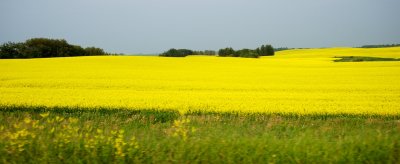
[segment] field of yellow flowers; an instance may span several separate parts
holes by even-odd
[[[0,106],[80,107],[89,108],[121,108],[139,110],[147,109],[166,110],[174,110],[183,113],[190,111],[217,112],[271,113],[320,114],[352,114],[375,115],[400,115],[400,62],[396,61],[388,62],[333,62],[335,56],[360,56],[400,58],[400,48],[377,48],[373,49],[351,48],[327,48],[325,49],[310,49],[290,50],[278,52],[275,56],[256,59],[236,58],[226,57],[192,56],[181,58],[174,58],[135,56],[117,56],[58,58],[0,60]]]
[[[275,56],[256,59],[202,56],[191,56],[183,58],[170,58],[150,56],[113,56],[0,60],[0,163],[400,163],[400,61],[334,62],[339,57],[346,56],[392,58],[400,58],[400,48],[376,48],[372,49],[350,48],[327,48],[279,51]]]

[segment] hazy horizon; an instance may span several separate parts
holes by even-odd
[[[351,47],[369,44],[387,44],[400,43],[400,24],[398,20],[400,1],[396,0],[384,0],[380,1],[366,0],[355,0],[351,1],[339,0],[310,0],[300,1],[278,0],[267,1],[263,0],[230,0],[205,0],[201,1],[189,0],[172,0],[168,1],[156,0],[139,1],[117,0],[113,1],[99,0],[76,0],[64,1],[42,0],[31,1],[27,0],[2,0],[0,4],[0,43],[9,42],[21,42],[30,38],[39,37],[65,39],[70,43],[85,46],[96,46],[113,53],[140,54],[151,54],[160,53],[171,48],[186,48],[196,50],[215,50],[226,47],[231,47],[235,49],[248,48],[255,48],[262,44],[271,44],[275,47],[307,47],[311,48],[322,47]]]

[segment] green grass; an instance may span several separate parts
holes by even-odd
[[[338,56],[334,58],[341,58],[333,61],[338,62],[356,62],[373,61],[400,61],[400,59],[394,58],[389,58],[373,57],[357,56]]]
[[[89,109],[55,108],[49,109],[41,107],[0,107],[0,126],[2,127],[0,135],[0,163],[7,163],[270,163],[400,163],[400,116],[359,115],[304,115],[218,113],[193,112],[183,115],[173,111],[108,109],[87,110]],[[48,117],[43,118],[40,114],[50,112]],[[22,133],[16,134],[24,129],[28,132],[28,136]],[[124,156],[118,155],[118,146]],[[28,120],[37,120],[34,127],[32,121]],[[78,119],[75,123],[71,118]]]

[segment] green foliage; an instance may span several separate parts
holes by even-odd
[[[259,54],[257,55],[264,56],[273,56],[274,54],[274,48],[270,45],[262,45],[262,46],[256,49],[256,52]]]
[[[294,48],[283,47],[280,47],[278,48],[274,48],[275,53],[276,52],[279,51],[290,50]]]
[[[244,49],[236,51],[229,47],[227,48],[221,49],[218,51],[218,55],[222,57],[238,57],[253,58],[257,58],[260,56],[273,56],[274,54],[274,50],[272,46],[270,45],[262,45],[262,46],[254,50],[250,49]]]
[[[39,57],[52,57],[69,56],[73,56],[72,52],[73,52],[74,48],[78,48],[70,45],[64,40],[53,39],[39,38],[28,39],[24,44],[25,48],[24,46],[23,55],[24,53],[26,57],[38,58]],[[82,54],[76,54],[79,55],[84,55]]]
[[[106,54],[103,49],[94,47],[88,47],[84,49],[86,57],[87,56],[103,55]]]
[[[193,54],[191,55],[208,55],[212,56],[216,55],[216,52],[213,50],[205,50],[203,51],[193,51]]]
[[[18,43],[9,42],[2,44],[0,47],[0,58],[20,58],[18,57],[22,56],[22,50],[24,49],[24,45],[22,43]]]
[[[270,45],[262,45],[261,47],[254,50],[250,49],[244,49],[236,51],[232,48],[231,47],[223,48],[218,50],[218,56],[223,57],[236,57],[253,58],[257,58],[260,56],[273,56],[274,54],[274,48]],[[169,50],[159,55],[159,56],[170,57],[184,57],[188,55],[216,55],[216,52],[212,50],[198,51],[194,51],[186,49],[175,49],[173,48]]]
[[[218,51],[218,55],[222,57],[235,57],[235,51],[232,49],[234,48],[228,47],[227,48],[221,49]]]
[[[195,51],[187,49],[176,49],[172,48],[167,51],[159,55],[159,56],[168,57],[184,57],[190,55],[208,55],[212,56],[216,54],[216,52],[212,50],[199,51]]]
[[[193,51],[188,49],[177,49],[171,48],[171,49],[159,55],[159,56],[168,57],[184,57],[190,55],[194,54],[193,53]]]
[[[394,47],[399,47],[400,45],[400,44],[384,44],[380,45],[364,45],[359,48],[379,48]]]
[[[243,50],[239,50],[235,52],[235,56],[239,57],[250,58],[258,58],[259,56],[259,55],[255,50],[247,49],[241,49]]]
[[[367,163],[399,163],[400,131],[398,120],[400,116],[366,115],[309,115],[261,114],[253,113],[249,114],[231,113],[206,113],[192,112],[180,116],[178,112],[168,111],[145,110],[99,109],[89,109],[30,107],[8,107],[0,106],[0,162],[5,163],[229,163]]]
[[[373,61],[400,61],[400,59],[392,58],[386,58],[374,57],[358,56],[339,56],[334,58],[341,58],[339,59],[333,60],[336,62],[356,62]]]
[[[82,48],[81,46],[69,44],[66,40],[62,39],[33,38],[29,39],[22,43],[14,43],[10,42],[2,44],[0,47],[0,58],[32,58],[55,57],[81,56],[104,55],[109,55],[102,50],[102,49],[94,47]]]

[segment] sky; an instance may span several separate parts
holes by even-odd
[[[263,44],[270,44],[275,47],[305,48],[330,47],[350,47],[371,44],[385,44],[400,43],[400,0],[394,0],[0,0],[0,43],[11,42],[22,42],[30,38],[42,37],[57,39],[66,39],[69,43],[84,46],[96,46],[113,53],[140,54],[154,54],[163,52],[171,48],[185,48],[195,50],[217,50],[221,48],[230,47],[237,49],[258,47]]]

